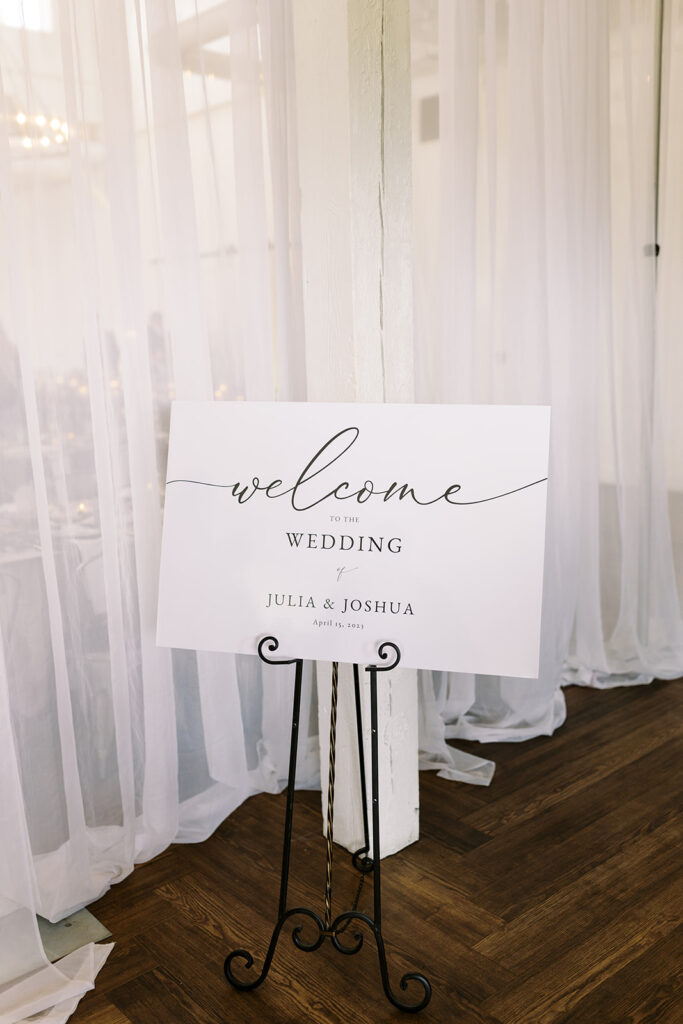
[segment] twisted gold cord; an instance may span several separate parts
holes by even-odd
[[[336,748],[337,701],[338,699],[338,662],[332,662],[332,680],[330,726],[329,761],[326,839],[327,841],[326,858],[325,911],[324,921],[325,929],[329,930],[332,918],[332,891],[333,827]]]

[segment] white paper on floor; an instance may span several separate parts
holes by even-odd
[[[39,931],[46,957],[49,961],[53,963],[75,950],[80,948],[91,942],[97,942],[111,937],[111,932],[87,910],[84,908],[60,921],[53,923],[39,916],[37,918]]]

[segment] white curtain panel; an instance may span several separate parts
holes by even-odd
[[[683,647],[676,578],[683,578],[683,422],[677,391],[683,375],[680,284],[683,265],[683,0],[414,1],[384,0],[380,21],[392,30],[378,79],[405,107],[373,103],[361,128],[363,59],[357,48],[370,4],[360,0],[3,0],[0,13],[0,1021],[65,1020],[107,955],[90,947],[56,969],[45,963],[34,913],[56,920],[92,900],[171,842],[201,841],[252,792],[282,789],[287,769],[292,680],[250,658],[156,649],[154,625],[169,406],[173,397],[223,400],[392,397],[451,402],[550,402],[554,411],[541,678],[536,682],[425,673],[421,677],[421,762],[456,778],[487,782],[491,766],[452,751],[445,738],[519,739],[552,731],[563,719],[562,679],[603,686],[683,673]],[[368,270],[368,247],[358,248],[363,174],[344,178],[344,168],[363,167],[369,139],[381,147],[384,114],[413,119],[407,173],[384,182],[395,206],[412,202],[412,239],[389,232],[375,248],[396,298],[385,316],[414,306],[414,348],[385,337],[371,361],[361,345],[358,272]],[[309,665],[304,698],[298,779],[302,786],[318,786],[317,723]],[[334,308],[337,340],[309,331],[322,286]],[[324,260],[311,261],[310,239],[316,235]]]
[[[413,157],[417,400],[551,404],[552,429],[541,675],[537,686],[518,680],[430,674],[422,680],[425,701],[433,702],[448,737],[486,740],[524,738],[554,730],[566,714],[559,681],[606,687],[682,675],[683,637],[671,531],[678,561],[678,582],[683,578],[683,434],[676,382],[681,380],[681,281],[683,92],[681,85],[683,10],[681,3],[582,0],[514,3],[441,1],[413,3],[413,94],[416,107]]]

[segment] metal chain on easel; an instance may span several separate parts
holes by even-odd
[[[332,918],[332,878],[334,795],[336,760],[336,739],[338,688],[338,662],[332,662],[332,681],[330,723],[329,762],[326,836],[327,843],[326,854],[326,872],[324,925],[326,930],[330,929]]]
[[[362,873],[358,885],[352,906],[352,911],[354,914],[357,910],[360,902],[360,898],[365,884],[366,873]],[[351,923],[352,918],[348,918],[336,931],[336,935],[341,935],[348,928]]]

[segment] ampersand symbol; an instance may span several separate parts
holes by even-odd
[[[331,599],[327,598],[324,602],[324,609],[326,609],[330,610],[334,608],[334,603]]]

